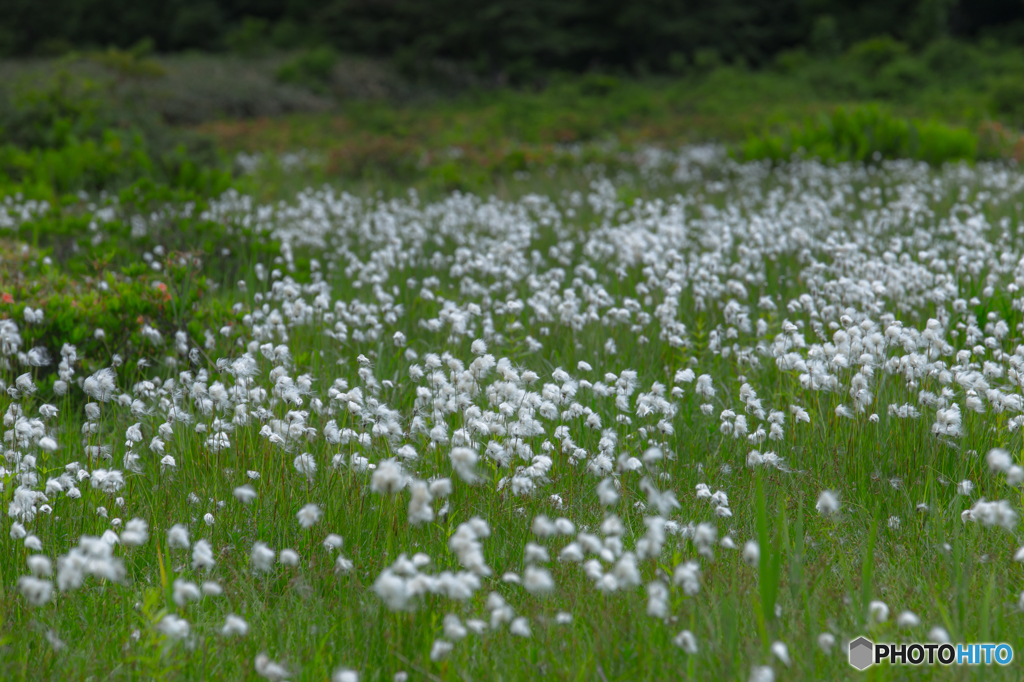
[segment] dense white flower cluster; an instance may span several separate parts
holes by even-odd
[[[27,309],[23,321],[0,320],[5,494],[12,538],[35,552],[15,586],[37,608],[53,600],[52,555],[60,593],[82,588],[88,578],[120,585],[129,575],[125,559],[155,543],[179,575],[217,576],[226,557],[241,556],[244,580],[263,581],[325,563],[332,580],[346,580],[370,554],[351,541],[351,559],[340,554],[348,503],[373,510],[384,533],[443,534],[450,558],[392,545],[366,584],[390,611],[413,611],[427,599],[464,612],[477,593],[488,594],[484,613],[447,613],[429,650],[431,662],[456,654],[460,641],[508,626],[507,635],[532,639],[550,620],[519,614],[497,588],[545,601],[568,584],[612,598],[646,597],[646,614],[667,624],[681,600],[701,600],[717,546],[758,571],[769,548],[745,536],[753,515],[749,481],[806,475],[815,460],[806,453],[811,430],[883,433],[904,430],[961,456],[983,431],[1008,444],[1024,422],[1024,292],[1024,236],[1010,217],[992,218],[1024,192],[1024,173],[1002,166],[851,166],[735,164],[699,148],[674,157],[676,181],[691,183],[673,198],[624,202],[611,179],[594,179],[589,191],[508,201],[456,193],[440,201],[363,199],[329,189],[303,191],[293,202],[265,206],[232,191],[210,205],[203,217],[280,242],[280,258],[255,267],[230,324],[205,336],[202,352],[185,332],[168,335],[166,363],[126,374],[116,365],[85,373],[76,348],[63,344],[51,395],[32,372],[54,363],[45,347],[23,350],[28,326],[45,320],[46,310]],[[993,502],[973,495],[1024,482],[1024,471],[1009,445],[958,471],[988,471],[994,481],[938,478],[939,491],[966,522],[1013,531],[1019,519],[1019,493]],[[189,494],[190,518],[135,518],[143,491],[188,484],[197,466],[218,468],[228,487]],[[231,587],[178,575],[171,585],[174,612],[155,625],[171,641],[192,638],[188,610]],[[491,511],[514,509],[535,540],[490,564]],[[100,536],[55,537],[38,517],[83,514],[103,518]],[[833,527],[855,513],[847,495],[821,486],[806,501]],[[300,530],[293,550],[255,521],[265,506]],[[260,653],[254,670],[266,679],[285,679],[292,669]],[[45,212],[45,206],[0,211],[0,228]],[[686,628],[670,638],[689,657],[702,651],[695,633]],[[218,629],[224,637],[248,636],[249,623],[232,613]],[[774,663],[789,667],[800,655],[778,640],[769,648]],[[868,617],[886,622],[889,606],[872,600]],[[538,499],[555,515],[526,514],[523,505]],[[238,507],[230,528],[219,529],[225,505]],[[750,679],[773,680],[771,666],[755,666]],[[920,618],[903,610],[898,627],[917,628]],[[159,330],[139,328],[157,347],[165,341]],[[652,177],[667,157],[653,155],[646,173]],[[828,653],[836,638],[826,631],[816,641]],[[84,404],[81,415],[69,415],[70,396]],[[228,547],[227,534],[247,540],[244,548]],[[894,514],[887,525],[894,534],[906,522]],[[335,679],[359,679],[356,672],[339,668]],[[879,452],[870,469],[889,471]],[[717,162],[722,180],[703,179]],[[80,423],[73,432],[54,423]]]

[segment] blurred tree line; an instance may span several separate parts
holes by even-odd
[[[72,49],[132,46],[142,40],[152,41],[158,51],[204,50],[255,53],[270,49],[328,46],[339,51],[390,57],[409,69],[435,58],[458,60],[476,68],[479,73],[515,79],[542,70],[626,70],[638,73],[675,71],[731,63],[759,66],[783,51],[801,47],[814,54],[835,54],[864,39],[886,34],[917,49],[942,37],[995,40],[1006,44],[1024,44],[1024,0],[628,0],[283,0],[169,0],[141,3],[136,0],[3,0],[0,4],[0,56],[56,55]]]

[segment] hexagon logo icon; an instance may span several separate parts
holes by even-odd
[[[849,664],[859,670],[864,670],[873,664],[874,652],[874,646],[872,642],[864,637],[861,636],[849,642]]]

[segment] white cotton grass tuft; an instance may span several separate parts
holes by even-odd
[[[149,539],[149,529],[148,524],[145,520],[138,518],[133,518],[126,523],[120,537],[121,544],[125,546],[140,546],[146,544]],[[187,545],[187,537],[185,541]]]
[[[435,512],[431,505],[432,499],[429,486],[425,481],[419,480],[414,480],[409,484],[410,494],[410,499],[408,509],[408,520],[411,525],[415,526],[432,522],[435,517]]]
[[[211,581],[206,581],[201,584],[200,588],[204,597],[220,597],[223,593],[223,589],[218,582]]]
[[[191,627],[188,621],[173,614],[166,614],[163,618],[157,625],[157,629],[172,640],[180,640],[188,637],[191,631]]]
[[[319,521],[322,515],[322,511],[319,506],[314,503],[308,503],[299,510],[296,515],[300,526],[304,529],[309,529]]]
[[[529,542],[524,548],[524,563],[545,563],[550,560],[548,552],[546,548],[535,543]]]
[[[236,499],[243,504],[248,505],[258,496],[255,490],[251,485],[245,484],[234,489],[233,494]]]
[[[17,586],[19,591],[25,599],[31,606],[40,607],[48,603],[51,599],[53,591],[53,583],[47,580],[33,576],[20,576],[17,581]]]
[[[565,535],[573,535],[576,531],[575,524],[567,518],[563,517],[558,517],[554,523],[555,529],[558,534]]]
[[[466,637],[468,633],[468,629],[464,626],[456,614],[448,614],[444,617],[443,624],[443,630],[445,637],[454,641],[458,641]]]
[[[898,627],[902,629],[912,629],[918,627],[921,622],[919,617],[914,612],[906,610],[898,614],[896,621]]]
[[[454,647],[452,643],[442,639],[438,639],[433,642],[430,650],[429,657],[432,662],[437,662],[447,657]]]
[[[448,478],[439,478],[429,482],[428,488],[430,495],[434,498],[441,498],[446,497],[452,493],[452,481]]]
[[[647,585],[648,602],[647,611],[647,615],[654,618],[663,619],[667,618],[669,612],[668,607],[669,591],[665,583],[656,580]]]
[[[27,558],[26,562],[29,570],[35,577],[40,578],[48,577],[52,575],[52,563],[48,556],[41,555],[32,555]]]
[[[839,499],[836,493],[830,490],[823,490],[819,496],[815,508],[823,516],[831,516],[837,513],[840,508],[840,504]]]
[[[109,402],[116,388],[116,375],[113,369],[105,367],[84,380],[83,389],[87,395],[101,402]]]
[[[479,459],[479,454],[474,449],[467,447],[454,447],[449,454],[452,466],[458,476],[465,482],[471,484],[475,484],[480,480],[479,476],[476,472],[476,466]]]
[[[535,517],[531,525],[532,532],[539,537],[544,538],[552,537],[558,533],[556,526],[546,515],[541,514]]]
[[[792,665],[792,662],[787,645],[781,641],[776,641],[771,644],[770,650],[773,656],[777,659],[784,665],[788,667]]]
[[[377,595],[391,611],[401,611],[407,608],[411,597],[407,581],[401,576],[389,569],[385,569],[377,578],[373,585],[373,590]]]
[[[532,635],[529,623],[526,617],[521,616],[514,619],[509,626],[509,632],[513,635],[524,638],[528,638]]]
[[[697,640],[693,633],[689,630],[681,630],[673,639],[673,643],[689,655],[694,655],[698,653],[698,645]]]
[[[678,586],[682,586],[684,593],[688,596],[696,596],[700,589],[700,579],[701,573],[700,564],[696,561],[689,561],[678,564],[674,570],[673,577],[673,583]]]
[[[355,670],[347,668],[338,668],[332,673],[331,682],[359,682],[359,673]]]
[[[532,566],[527,566],[523,574],[522,584],[524,589],[528,592],[534,595],[548,594],[555,590],[555,586],[550,572],[547,568]]]
[[[287,667],[274,661],[265,653],[260,653],[255,657],[254,664],[254,668],[258,675],[267,679],[273,682],[280,682],[290,677],[290,672]]]
[[[174,524],[168,531],[167,535],[168,545],[171,549],[188,549],[190,546],[189,533],[187,527],[181,524]]]
[[[750,540],[745,543],[742,554],[743,561],[748,565],[755,568],[759,566],[760,558],[760,548],[758,543],[754,540]]]
[[[179,608],[186,606],[189,602],[198,601],[202,596],[199,588],[195,583],[178,578],[173,582],[173,600]]]
[[[276,557],[275,552],[262,542],[257,542],[253,544],[250,552],[251,564],[255,571],[265,573],[273,570],[274,562]]]
[[[317,470],[317,466],[315,458],[310,453],[302,453],[294,458],[293,465],[297,473],[306,477],[307,481],[311,482],[314,480]]]
[[[872,620],[877,623],[882,623],[888,620],[890,611],[888,606],[885,602],[878,600],[872,600],[868,606],[868,611]]]
[[[371,478],[371,490],[375,493],[389,495],[395,495],[407,485],[408,478],[398,460],[391,458],[379,463]]]
[[[1007,473],[1013,465],[1013,462],[1009,452],[1000,448],[996,448],[989,451],[986,457],[987,464],[991,472],[996,473]]]
[[[192,558],[192,566],[193,570],[207,570],[213,567],[216,562],[214,556],[212,547],[208,540],[202,539],[194,544]]]
[[[249,626],[247,622],[239,616],[232,614],[228,614],[222,627],[220,632],[223,637],[241,637],[246,635],[249,630]]]
[[[597,487],[597,492],[601,505],[607,507],[612,507],[619,501],[619,493],[614,479],[606,478],[601,481]]]

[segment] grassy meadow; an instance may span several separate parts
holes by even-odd
[[[304,54],[220,64],[221,103],[190,107],[187,76],[206,56],[163,58],[114,51],[51,63],[4,63],[17,88],[0,97],[5,136],[0,156],[0,408],[4,420],[0,499],[8,513],[0,543],[0,668],[5,679],[656,680],[1019,679],[1018,666],[850,668],[845,645],[860,634],[879,642],[1008,642],[1024,656],[1021,426],[1024,422],[1024,249],[1016,101],[1006,80],[1023,58],[1014,53],[910,54],[883,43],[821,63],[793,53],[765,72],[712,63],[674,77],[558,76],[533,88],[491,90],[438,71],[411,80],[378,63]],[[860,63],[864,82],[834,77]]]

